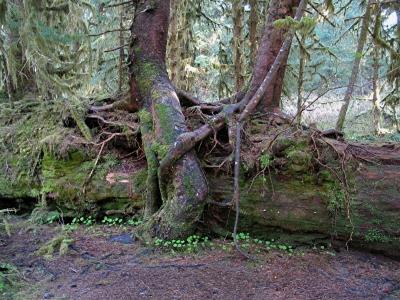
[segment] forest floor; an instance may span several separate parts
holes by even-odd
[[[297,249],[290,255],[286,252],[272,251],[257,254],[257,260],[246,260],[234,251],[228,251],[221,248],[205,249],[195,254],[179,253],[146,247],[128,235],[127,228],[101,226],[81,227],[68,233],[71,240],[67,253],[61,256],[56,254],[51,258],[36,254],[39,248],[64,232],[60,226],[54,225],[29,226],[27,222],[18,224],[14,219],[11,236],[0,233],[0,273],[3,277],[0,292],[0,299],[97,299],[231,299],[384,299],[389,300],[400,299],[400,262],[380,256],[360,252],[343,250],[337,253],[331,249],[319,250],[309,248]]]

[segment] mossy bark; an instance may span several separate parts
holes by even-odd
[[[169,1],[143,1],[137,10],[143,12],[135,18],[133,26],[132,61],[131,72],[136,84],[137,92],[140,96],[142,108],[141,121],[144,148],[148,164],[148,171],[146,205],[146,214],[147,222],[139,229],[139,233],[145,239],[156,236],[164,238],[175,238],[185,236],[191,233],[194,229],[195,224],[202,214],[207,193],[206,179],[202,171],[194,151],[187,153],[169,170],[169,174],[160,176],[158,169],[159,162],[181,134],[188,131],[176,92],[167,75],[165,64],[165,58],[170,5]]]

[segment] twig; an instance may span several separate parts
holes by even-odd
[[[110,33],[125,31],[130,31],[130,29],[120,28],[118,29],[109,30],[99,33],[94,34],[90,34],[87,36],[94,37],[95,37],[103,35]]]
[[[122,48],[128,47],[130,44],[128,43],[126,44],[125,44],[121,46],[119,46],[115,48],[104,50],[103,52],[107,53],[110,52],[116,51]]]
[[[110,4],[103,7],[105,8],[110,8],[124,5],[129,4],[134,4],[134,1],[133,0],[129,0],[124,2],[114,4]]]

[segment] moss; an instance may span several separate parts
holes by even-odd
[[[141,124],[152,124],[152,118],[151,113],[150,113],[144,109],[140,110],[138,114],[140,119]]]
[[[154,82],[160,74],[161,70],[158,64],[155,63],[150,61],[143,60],[138,62],[135,65],[135,77],[137,85],[142,95],[145,95],[149,93]],[[138,51],[138,49],[135,50]]]
[[[162,144],[155,142],[152,145],[152,151],[157,154],[158,159],[161,160],[165,157],[169,150],[170,147],[171,146]]]
[[[63,208],[69,210],[91,210],[95,208],[92,204],[106,200],[115,199],[112,201],[123,201],[129,199],[129,188],[123,183],[108,184],[105,179],[107,173],[115,166],[117,162],[113,156],[106,156],[100,161],[90,182],[86,182],[89,174],[93,168],[94,164],[94,160],[90,159],[83,152],[76,151],[69,154],[68,158],[64,159],[60,159],[49,153],[45,153],[42,162],[42,184],[41,193],[48,195],[51,200],[49,204],[51,206],[58,205]],[[83,192],[85,185],[85,193]]]
[[[143,168],[134,174],[133,179],[132,177],[133,188],[136,193],[142,193],[146,190],[147,172],[148,172],[147,168]]]
[[[183,183],[185,190],[186,193],[188,197],[192,199],[196,197],[196,190],[193,184],[193,178],[192,178],[188,176],[184,176],[183,179]]]
[[[39,255],[43,256],[47,259],[52,259],[53,255],[57,249],[60,256],[65,255],[68,251],[69,245],[70,245],[75,241],[69,237],[65,234],[60,234],[48,242],[37,250],[36,254]]]
[[[175,140],[178,134],[173,126],[170,120],[174,120],[175,114],[173,110],[173,108],[168,105],[160,103],[155,104],[155,109],[157,113],[157,116],[159,120],[159,125],[162,132],[162,137],[164,141],[165,144],[172,144]]]

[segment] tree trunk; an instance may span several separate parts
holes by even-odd
[[[259,9],[259,5],[257,0],[250,0],[249,2],[251,10],[250,12],[249,23],[249,28],[250,50],[250,66],[254,66],[256,56],[257,52],[258,42],[258,28],[257,24],[259,20],[258,9]]]
[[[120,25],[119,40],[119,48],[120,46],[119,55],[119,67],[118,71],[119,75],[118,88],[118,94],[121,94],[122,92],[123,85],[124,81],[124,76],[125,76],[124,72],[125,54],[124,47],[125,43],[124,34],[123,28],[124,29],[123,23],[124,17],[124,13],[123,6],[121,6],[120,11],[120,22],[119,27]]]
[[[373,97],[372,101],[373,109],[372,108],[373,116],[373,121],[375,133],[377,135],[381,134],[381,125],[382,113],[380,103],[381,103],[380,92],[379,76],[380,62],[380,57],[381,53],[379,44],[377,43],[377,39],[380,38],[380,29],[382,24],[381,19],[381,11],[378,5],[375,12],[376,16],[374,32],[374,38],[373,61],[373,76],[372,80],[373,88]]]
[[[272,24],[277,20],[282,19],[289,16],[293,17],[295,12],[295,8],[299,5],[299,0],[284,0],[280,1],[276,0],[272,0],[269,4],[267,22],[262,39],[261,39],[256,60],[253,71],[253,80],[250,87],[250,94],[254,94],[266,76],[281,48],[284,41],[286,30],[277,28]],[[282,65],[275,76],[275,83],[269,87],[265,93],[258,107],[258,111],[271,111],[279,108],[283,85],[283,81],[286,68],[286,64],[289,52],[287,51]]]
[[[205,177],[194,152],[190,151],[177,161],[169,171],[168,178],[159,176],[158,171],[159,162],[173,144],[177,142],[177,137],[188,131],[178,98],[166,72],[165,59],[170,6],[170,2],[165,0],[152,1],[148,0],[140,4],[137,11],[141,12],[135,18],[132,29],[132,75],[136,83],[137,91],[140,96],[142,109],[140,113],[140,118],[143,141],[148,167],[146,205],[146,215],[147,221],[141,228],[140,232],[145,240],[155,236],[171,239],[188,235],[193,231],[194,225],[202,213],[207,193],[207,186]]]
[[[366,11],[363,17],[362,21],[361,30],[354,61],[353,62],[352,72],[350,77],[348,86],[343,100],[344,102],[341,108],[336,125],[336,130],[341,131],[343,130],[345,120],[348,109],[350,102],[354,89],[355,83],[357,79],[360,67],[360,63],[362,58],[364,46],[366,42],[367,38],[368,28],[371,15],[371,10],[374,0],[369,0],[367,4]]]
[[[304,77],[304,73],[306,61],[306,54],[304,49],[306,40],[306,36],[302,34],[301,40],[299,40],[299,50],[300,54],[299,61],[298,85],[298,89],[297,110],[297,124],[301,125],[302,117],[302,106],[304,101],[303,96]]]
[[[242,91],[244,84],[244,57],[243,52],[244,54],[243,39],[243,5],[242,0],[234,0],[233,5],[233,16],[234,14],[233,20],[234,24],[233,37],[233,55],[235,74],[235,87],[237,92]]]

